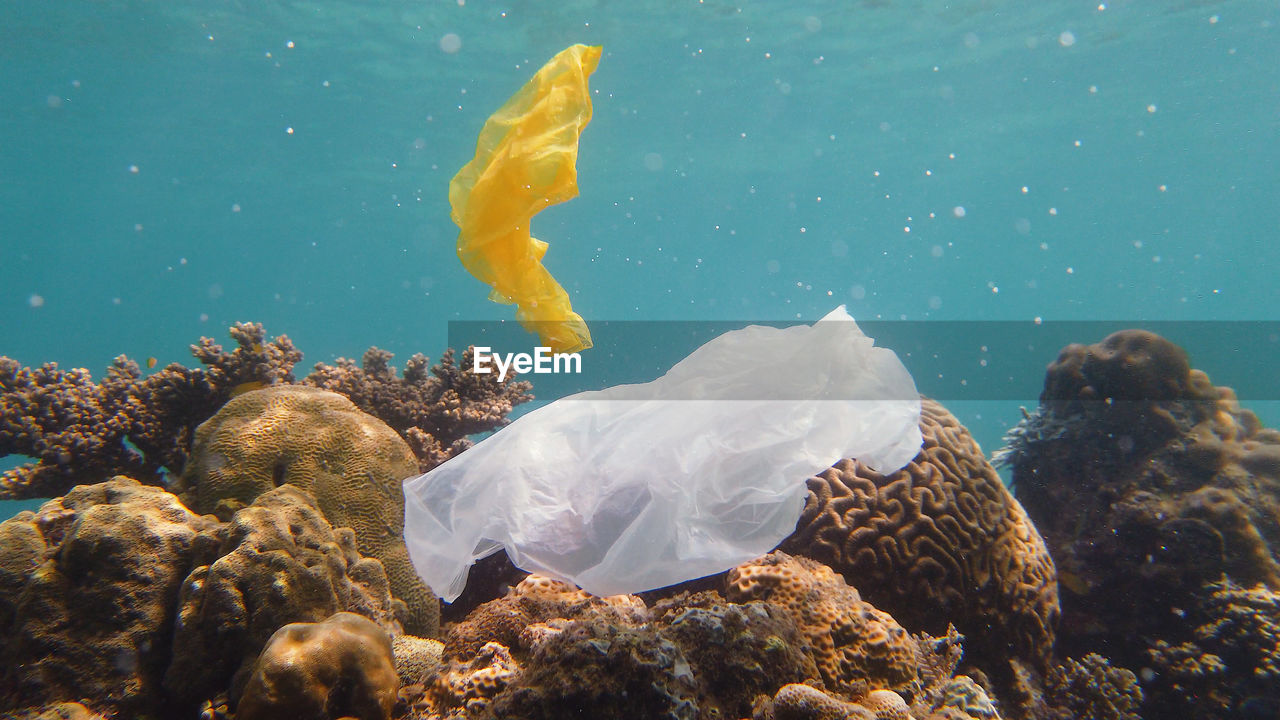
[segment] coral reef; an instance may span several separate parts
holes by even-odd
[[[530,383],[523,381],[496,382],[493,374],[473,373],[473,350],[465,350],[460,364],[456,363],[453,349],[446,350],[437,366],[431,367],[425,355],[416,354],[406,363],[402,377],[397,377],[395,368],[391,364],[392,354],[374,347],[366,351],[358,368],[352,360],[339,358],[334,367],[319,363],[303,383],[345,395],[362,410],[380,419],[403,436],[419,459],[419,471],[425,472],[469,447],[468,435],[494,430],[509,423],[507,416],[515,406],[532,399]]]
[[[381,627],[361,615],[340,611],[319,623],[293,623],[283,626],[273,634],[255,663],[247,684],[236,706],[236,720],[273,720],[284,716],[298,720],[327,720],[331,718],[348,717],[364,720],[390,720],[399,683],[393,660],[391,639]]]
[[[878,607],[888,611],[908,628],[938,633],[951,623],[974,640],[966,648],[969,662],[1001,666],[1011,644],[1017,653],[1045,668],[1050,657],[1059,610],[1055,567],[1037,530],[1002,482],[966,429],[936,401],[924,399],[920,425],[925,442],[913,462],[887,477],[854,460],[844,460],[809,481],[809,497],[795,533],[779,547],[789,553],[812,558],[831,566]]]
[[[21,455],[33,460],[0,475],[0,499],[20,499],[58,496],[74,485],[98,482],[121,473],[148,484],[163,485],[165,475],[181,474],[191,448],[196,428],[236,394],[261,387],[295,383],[292,368],[303,356],[284,334],[269,342],[261,324],[237,322],[229,331],[239,347],[229,352],[208,337],[190,348],[203,367],[193,369],[174,363],[145,377],[138,363],[123,355],[116,358],[99,384],[84,369],[60,370],[54,362],[30,369],[9,358],[0,356],[0,456]],[[467,352],[460,367],[449,350],[433,368],[422,355],[413,356],[399,380],[389,364],[390,354],[373,347],[366,352],[363,369],[344,359],[332,367],[321,364],[300,382],[348,394],[360,408],[382,418],[406,439],[419,458],[420,471],[429,468],[468,447],[467,434],[491,430],[506,424],[506,412],[531,398],[527,382],[472,373]]]
[[[425,638],[409,635],[398,635],[392,638],[392,646],[396,671],[402,685],[410,685],[421,682],[429,675],[440,669],[442,661],[443,645],[439,640]]]
[[[908,634],[892,617],[861,600],[857,590],[849,586],[829,568],[806,558],[791,557],[781,552],[775,552],[730,570],[727,580],[726,598],[736,602],[759,600],[775,604],[791,614],[802,633],[827,688],[848,692],[874,686],[894,688],[907,686],[918,679],[916,646]]]
[[[946,681],[958,657],[958,634],[942,639],[912,638],[888,616],[867,604],[831,570],[811,561],[774,553],[730,571],[725,598],[713,590],[657,598],[651,608],[634,596],[594,597],[564,583],[535,575],[525,578],[504,597],[484,604],[445,632],[445,667],[428,682],[419,699],[406,701],[412,718],[552,718],[588,714],[594,717],[738,718],[753,715],[755,706],[789,683],[827,689],[836,703],[856,698],[870,717],[905,717],[908,700],[890,690],[925,696],[916,667],[929,667],[931,680]]]
[[[0,356],[0,456],[15,454],[35,459],[0,475],[0,497],[12,499],[51,497],[66,492],[72,485],[98,482],[120,473],[149,484],[163,484],[162,472],[181,472],[196,426],[214,413],[240,386],[293,381],[290,369],[302,357],[285,335],[267,343],[261,325],[241,323],[230,328],[239,348],[229,353],[205,337],[191,351],[208,369],[189,369],[175,363],[144,378],[137,363],[124,356],[116,357],[101,383],[95,384],[86,369],[59,370],[54,362],[32,369]]]
[[[1047,542],[1061,577],[1063,620],[1058,652],[1076,658],[1103,647],[1123,666],[1140,667],[1147,662],[1144,642],[1176,638],[1185,624],[1182,614],[1197,603],[1199,588],[1226,575],[1237,583],[1280,587],[1276,550],[1280,545],[1280,433],[1263,428],[1254,414],[1240,408],[1230,388],[1215,388],[1204,373],[1191,368],[1185,352],[1168,340],[1142,330],[1117,332],[1094,346],[1069,345],[1048,368],[1039,407],[1011,432],[1001,460],[1011,467],[1015,492]]]
[[[1090,718],[1096,720],[1140,720],[1137,710],[1143,701],[1143,693],[1134,674],[1126,669],[1112,667],[1107,659],[1092,652],[1079,661],[1070,658],[1050,672],[1046,681],[1046,701],[1056,709],[1055,715],[1063,720],[1078,718]]]
[[[1280,592],[1260,585],[1247,589],[1225,580],[1205,586],[1198,605],[1186,611],[1185,623],[1190,632],[1183,635],[1155,641],[1148,653],[1154,676],[1148,686],[1153,699],[1148,705],[1153,717],[1190,710],[1195,717],[1211,720],[1273,716],[1280,711]]]
[[[354,529],[360,554],[380,559],[390,579],[393,595],[404,601],[410,614],[403,620],[407,631],[429,637],[438,629],[439,603],[412,568],[403,540],[404,502],[401,480],[416,473],[416,460],[406,444],[393,430],[373,416],[363,413],[343,395],[306,386],[280,385],[247,392],[228,401],[212,418],[199,426],[188,465],[175,489],[188,505],[201,513],[214,513],[224,520],[265,492],[287,483],[311,492],[330,524]]]
[[[0,525],[0,537],[8,551],[3,555],[0,642],[0,711],[29,705],[92,698],[95,710],[135,717],[154,713],[161,695],[160,678],[169,659],[176,598],[191,566],[214,549],[209,533],[216,521],[190,513],[172,494],[121,476],[101,484],[76,487],[65,496],[48,502],[37,512],[24,512]]]
[[[318,622],[340,611],[356,612],[380,624],[389,634],[399,634],[395,605],[381,563],[358,553],[353,532],[348,528],[331,528],[310,494],[290,484],[265,493],[216,529],[217,550],[207,562],[194,567],[181,587],[173,636],[173,659],[164,676],[164,686],[180,705],[193,705],[230,686],[234,697],[244,684],[256,658],[276,629],[293,622]]]

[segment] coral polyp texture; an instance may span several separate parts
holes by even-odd
[[[359,556],[351,529],[332,529],[306,492],[289,485],[269,491],[226,523],[190,512],[172,493],[119,476],[104,483],[76,487],[67,494],[0,524],[0,717],[22,716],[23,709],[75,701],[109,717],[193,717],[200,703],[243,684],[257,655],[275,630],[290,622],[321,620],[338,611],[360,612],[391,634],[401,631],[384,571],[379,561]]]
[[[792,554],[813,558],[831,567],[879,608],[885,609],[910,629],[940,634],[951,623],[968,636],[966,660],[1001,665],[1010,648],[1044,668],[1050,655],[1059,611],[1055,567],[1041,537],[966,429],[938,402],[924,399],[920,424],[924,441],[920,452],[907,466],[890,475],[879,474],[856,460],[846,459],[808,481],[809,495],[796,531],[779,547]]]
[[[311,493],[330,524],[354,529],[360,553],[379,559],[389,575],[393,594],[405,602],[410,612],[404,623],[414,633],[433,635],[438,625],[439,603],[411,567],[403,540],[404,500],[400,481],[417,473],[417,461],[404,440],[382,421],[362,411],[343,395],[303,385],[280,385],[247,392],[231,399],[211,418],[198,428],[190,459],[176,489],[190,508],[226,519],[264,493],[287,483]]]
[[[871,686],[904,687],[917,680],[916,644],[906,631],[889,615],[862,601],[859,593],[829,568],[815,561],[774,552],[759,559],[739,566],[728,572],[726,598],[734,602],[763,601],[777,605],[790,613],[805,636],[808,649],[815,659],[823,681],[828,688],[845,691]]]
[[[522,381],[495,382],[493,374],[473,373],[473,352],[471,347],[464,351],[461,364],[456,363],[453,349],[446,350],[439,364],[433,367],[422,353],[411,356],[400,378],[390,363],[393,354],[371,347],[364,355],[360,367],[348,359],[340,358],[333,367],[319,362],[302,383],[343,394],[364,411],[381,419],[404,437],[419,459],[421,472],[425,472],[470,446],[467,435],[493,430],[509,423],[507,416],[515,406],[532,399],[530,383]]]
[[[399,683],[393,660],[391,638],[376,624],[358,614],[339,612],[320,622],[287,624],[274,633],[254,665],[252,673],[236,707],[236,720],[272,720],[285,717],[303,720],[324,720],[347,716],[361,720],[390,720]]]
[[[138,363],[121,354],[97,383],[86,369],[60,370],[54,362],[31,369],[12,359],[0,356],[0,456],[20,455],[31,461],[0,474],[0,500],[51,497],[64,493],[75,484],[98,482],[120,473],[148,484],[163,485],[165,476],[182,472],[197,428],[234,395],[254,388],[295,383],[292,369],[303,355],[285,335],[269,341],[261,324],[237,322],[229,331],[238,346],[229,352],[208,337],[190,348],[203,367],[192,369],[176,363],[146,375]],[[364,410],[382,418],[406,439],[419,458],[419,471],[428,469],[469,446],[465,435],[501,428],[513,406],[531,399],[528,383],[470,371],[470,354],[457,366],[451,350],[433,367],[422,354],[413,356],[400,379],[389,364],[390,354],[372,347],[365,355],[364,368],[342,359],[333,367],[321,364],[302,382],[347,394]]]
[[[1118,331],[1096,345],[1068,345],[1047,370],[1039,407],[1011,432],[1001,459],[1011,467],[1015,492],[1046,539],[1062,577],[1064,622],[1059,651],[1075,657],[1105,647],[1122,666],[1140,667],[1145,661],[1143,644],[1131,642],[1136,637],[1152,640],[1178,632],[1185,622],[1178,614],[1195,604],[1201,587],[1226,576],[1238,583],[1280,588],[1280,433],[1263,427],[1254,414],[1241,408],[1230,388],[1214,387],[1205,373],[1191,368],[1187,354],[1174,343],[1144,330]]]

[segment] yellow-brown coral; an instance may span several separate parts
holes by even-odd
[[[965,646],[967,656],[990,654],[994,662],[1001,662],[1009,646],[1043,666],[1052,648],[1059,609],[1055,568],[1042,539],[1017,501],[1012,497],[967,430],[940,403],[924,399],[920,425],[924,441],[921,451],[905,468],[885,476],[850,458],[808,481],[810,493],[796,532],[781,545],[781,550],[824,562],[911,629],[942,633],[950,621],[973,640]]]
[[[780,552],[775,552],[730,570],[725,597],[734,602],[761,600],[780,606],[792,614],[805,637],[826,687],[834,690],[860,692],[869,687],[901,687],[917,679],[916,645],[907,633],[892,617],[860,599],[858,592],[827,567],[806,558],[795,558]]]
[[[280,628],[271,638],[260,656],[236,709],[237,720],[273,720],[284,717],[300,720],[322,720],[347,716],[361,720],[390,720],[399,680],[392,659],[392,641],[379,626],[358,614],[340,612],[319,623],[293,623]]]
[[[288,482],[313,494],[326,518],[334,526],[354,529],[360,553],[382,561],[394,595],[404,601],[410,610],[404,628],[415,635],[433,635],[438,628],[439,604],[411,567],[403,541],[403,493],[400,481],[417,473],[417,461],[405,442],[383,422],[358,410],[346,397],[319,389],[294,385],[281,385],[248,392],[230,400],[215,416],[198,427],[190,461],[182,478],[184,501],[199,512],[228,517],[263,493]]]

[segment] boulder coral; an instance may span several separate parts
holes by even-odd
[[[193,568],[182,584],[174,623],[172,661],[164,676],[164,686],[181,706],[192,706],[229,687],[234,695],[243,687],[259,654],[275,631],[288,623],[320,621],[340,611],[354,612],[371,619],[391,635],[401,632],[386,575],[379,561],[359,555],[353,532],[348,528],[332,528],[310,494],[290,484],[264,493],[215,531],[216,550],[207,561]]]
[[[93,710],[130,717],[156,715],[163,695],[160,679],[171,658],[173,624],[178,596],[190,568],[216,549],[210,532],[217,524],[213,518],[193,515],[171,493],[119,476],[101,484],[75,487],[64,496],[47,502],[36,512],[22,512],[0,526],[0,620],[0,714],[27,705],[92,698]]]
[[[779,549],[829,565],[870,600],[912,630],[940,633],[951,623],[971,638],[966,647],[967,661],[1001,665],[1011,645],[1015,652],[1044,668],[1050,657],[1059,610],[1056,571],[1042,538],[964,426],[938,402],[923,399],[920,426],[924,440],[920,452],[907,466],[887,476],[849,458],[808,481],[809,495],[795,533],[782,543]]]
[[[1197,603],[1201,588],[1226,576],[1236,583],[1280,588],[1280,432],[1264,428],[1255,415],[1241,407],[1230,388],[1214,387],[1206,373],[1191,368],[1186,352],[1169,340],[1142,330],[1125,330],[1092,345],[1068,345],[1048,367],[1039,406],[1011,431],[1000,459],[1011,467],[1015,492],[1047,542],[1061,576],[1063,619],[1059,652],[1076,658],[1106,647],[1118,664],[1142,668],[1147,643],[1177,638],[1186,623],[1180,615]]]
[[[417,473],[417,461],[404,440],[385,423],[361,411],[343,395],[306,386],[280,385],[244,393],[228,401],[213,417],[198,427],[189,461],[177,489],[188,505],[203,513],[213,513],[225,519],[266,492],[288,483],[311,493],[330,524],[354,529],[359,553],[380,560],[390,579],[393,594],[405,602],[409,612],[403,623],[410,633],[427,636],[437,632],[440,604],[412,569],[403,540],[404,499],[400,481]]]
[[[361,720],[390,720],[399,682],[393,660],[391,639],[381,627],[356,613],[339,612],[318,623],[290,623],[274,633],[258,658],[236,708],[236,720],[270,720],[286,717],[296,720],[326,720],[349,717]]]

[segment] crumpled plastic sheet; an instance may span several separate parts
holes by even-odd
[[[919,395],[907,370],[891,350],[876,347],[841,306],[815,324],[780,328],[751,326],[713,338],[653,382],[574,394],[535,410],[428,473],[405,481],[405,540],[416,571],[438,595],[450,602],[462,592],[470,565],[503,547],[516,567],[564,579],[600,596],[640,592],[714,574],[770,551],[795,529],[807,493],[805,480],[845,457],[854,457],[887,474],[907,464],[921,447]]]

